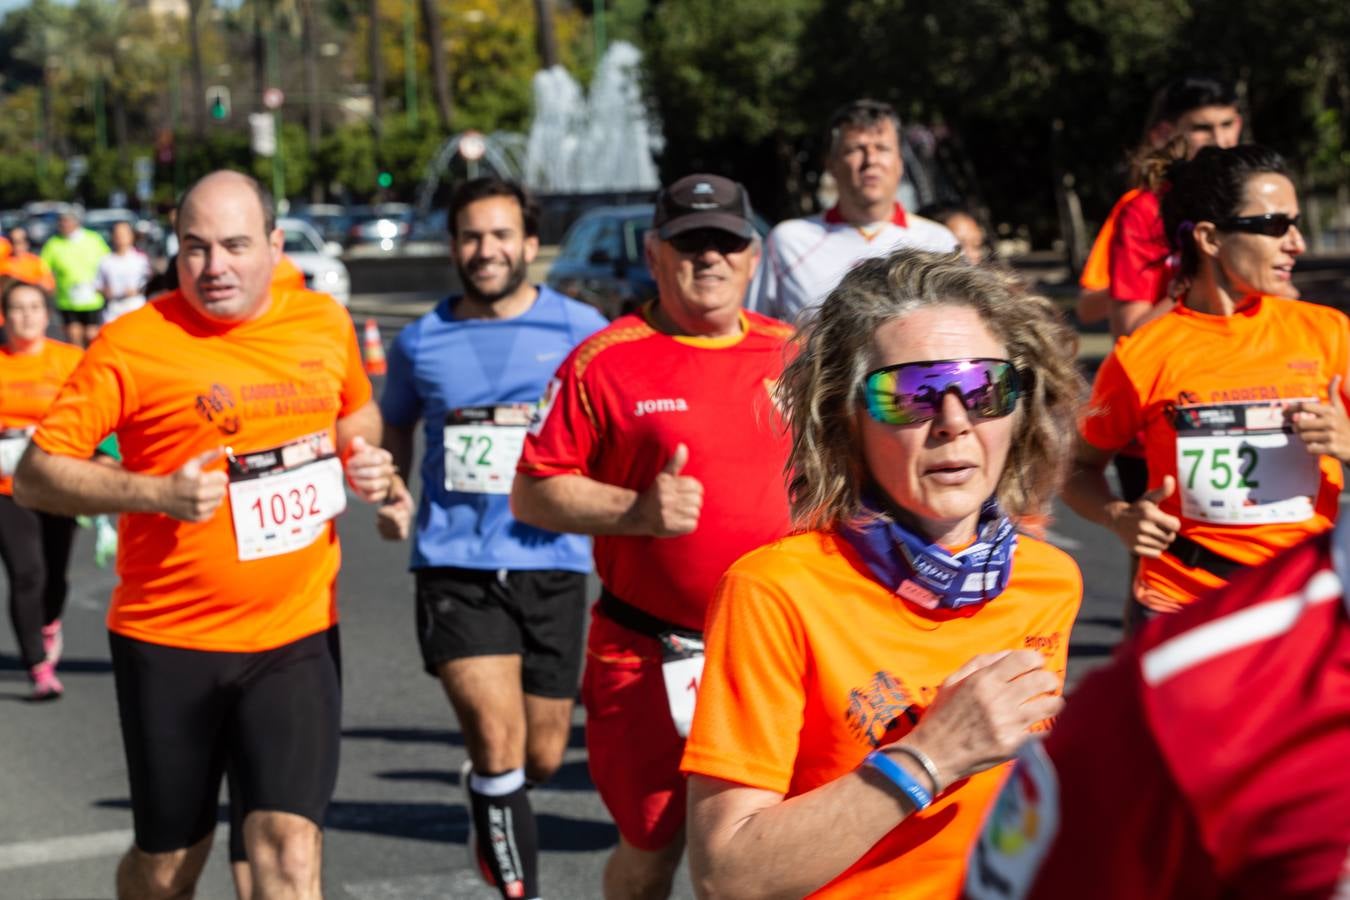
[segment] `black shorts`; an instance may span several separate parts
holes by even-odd
[[[341,725],[340,650],[337,626],[271,650],[252,653],[209,652],[162,646],[110,633],[113,667],[130,784],[136,846],[144,852],[159,853],[191,847],[215,828],[222,774],[229,767],[240,821],[250,812],[261,810],[294,813],[321,826],[336,783]]]
[[[1121,499],[1132,504],[1146,493],[1148,482],[1148,472],[1147,463],[1144,457],[1127,454],[1117,454],[1114,458],[1114,464],[1120,485]]]
[[[87,326],[98,326],[103,324],[105,311],[103,307],[91,310],[58,310],[63,324],[79,324]]]
[[[574,697],[578,686],[583,644],[586,575],[564,570],[482,570],[448,567],[415,569],[418,638],[426,671],[434,676],[441,664],[455,659],[488,655],[521,655],[523,691],[536,696],[561,699]]]

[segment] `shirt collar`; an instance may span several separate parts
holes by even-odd
[[[899,227],[907,227],[907,218],[905,209],[900,202],[896,201],[893,206],[890,222]],[[829,224],[848,224],[836,205],[827,210],[824,215],[824,223]]]

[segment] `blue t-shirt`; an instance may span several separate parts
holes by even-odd
[[[412,568],[443,566],[484,569],[591,571],[590,539],[582,536],[557,534],[518,522],[510,515],[508,494],[446,488],[445,429],[448,421],[472,423],[512,404],[537,404],[559,366],[575,346],[608,323],[595,309],[542,285],[535,303],[523,314],[511,319],[456,319],[454,312],[459,297],[450,297],[401,331],[389,354],[387,379],[381,401],[382,415],[390,425],[406,428],[422,419],[426,449],[420,469],[422,486],[411,564]],[[452,446],[470,467],[486,446],[486,439],[468,437],[464,446]]]

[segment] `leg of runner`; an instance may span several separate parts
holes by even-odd
[[[535,820],[526,792],[524,767],[526,735],[525,701],[521,687],[521,657],[514,655],[492,655],[451,660],[438,666],[438,675],[459,720],[472,766],[467,787],[477,855],[504,897],[537,897],[538,844]]]
[[[63,642],[61,634],[61,619],[68,596],[68,567],[77,524],[74,518],[38,513],[41,524],[42,546],[46,574],[43,598],[43,642],[46,659],[55,669]]]
[[[10,615],[20,652],[22,664],[33,683],[33,699],[58,698],[63,690],[45,656],[42,628],[45,623],[43,603],[47,576],[44,564],[43,535],[38,513],[19,506],[7,495],[0,495],[0,555],[10,586]]]
[[[604,869],[603,882],[605,900],[664,900],[670,896],[674,877],[684,850],[685,840],[682,832],[672,843],[657,852],[637,849],[621,837],[619,844],[609,858]]]
[[[571,733],[571,714],[574,702],[571,698],[561,699],[525,693],[524,697],[526,724],[525,776],[529,784],[535,785],[548,781],[556,772],[561,763]]]
[[[196,883],[208,857],[213,835],[209,835],[190,848],[162,853],[146,853],[133,846],[120,861],[116,876],[118,900],[189,900],[194,896]]]
[[[289,813],[259,810],[249,814],[244,825],[245,845],[252,876],[253,896],[261,898],[293,898],[297,900],[321,900],[321,869],[322,835],[317,825],[305,817]]]

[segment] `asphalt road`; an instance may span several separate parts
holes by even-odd
[[[373,511],[355,501],[339,523],[345,556],[340,581],[346,689],[341,774],[326,830],[325,895],[340,900],[408,900],[497,897],[478,883],[465,854],[466,817],[458,775],[464,741],[436,683],[422,673],[413,638],[412,581],[406,570],[407,547],[382,542],[373,534]],[[112,897],[115,860],[130,842],[130,812],[103,617],[114,576],[93,566],[91,532],[80,531],[71,568],[72,592],[66,618],[66,655],[59,670],[68,691],[60,702],[36,705],[24,701],[28,690],[10,630],[0,627],[0,897],[4,900],[69,900]],[[617,835],[590,783],[586,768],[581,716],[578,712],[564,766],[555,781],[536,790],[532,798],[539,815],[545,897],[597,898],[602,863]],[[1107,658],[1119,637],[1119,611],[1125,584],[1124,556],[1110,536],[1063,511],[1051,538],[1075,556],[1087,577],[1085,602],[1071,641],[1070,681]],[[362,298],[352,305],[357,322],[376,312],[387,342],[420,304],[406,298]],[[207,900],[232,898],[221,830],[198,895]],[[682,873],[675,896],[693,897]]]

